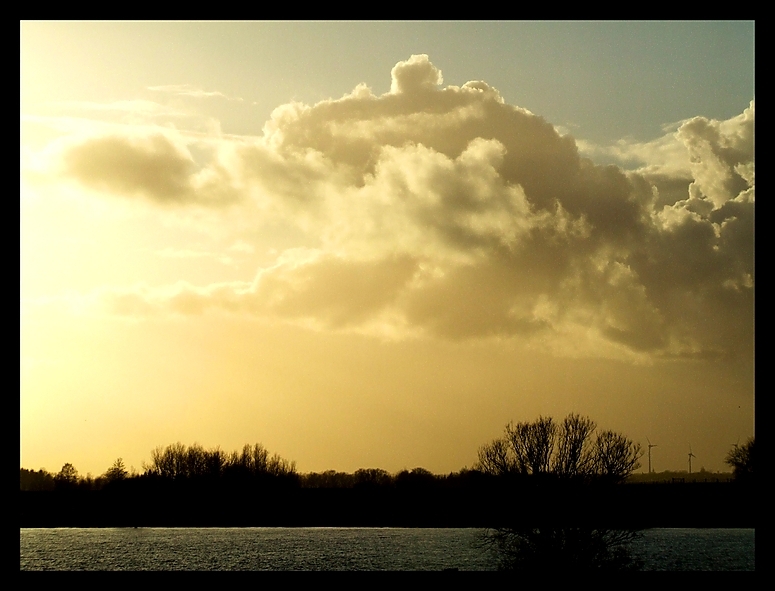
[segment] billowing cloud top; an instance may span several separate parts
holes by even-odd
[[[108,299],[124,314],[172,311],[187,314],[213,309],[298,323],[324,330],[352,330],[390,336],[456,339],[512,338],[565,355],[587,355],[646,360],[656,357],[706,358],[750,353],[753,335],[754,102],[739,116],[723,122],[699,117],[686,121],[652,150],[642,146],[639,154],[680,154],[680,163],[647,162],[636,171],[598,165],[581,156],[573,137],[560,135],[550,123],[524,109],[506,104],[496,89],[481,81],[442,87],[442,74],[425,55],[415,55],[392,68],[391,92],[377,97],[363,84],[341,98],[308,105],[293,102],[275,109],[260,138],[195,137],[158,130],[139,138],[117,133],[61,144],[61,171],[86,186],[169,204],[216,205],[224,202],[297,227],[307,235],[306,247],[282,251],[273,266],[260,269],[252,282],[111,293]],[[188,148],[205,145],[212,160],[197,163]]]

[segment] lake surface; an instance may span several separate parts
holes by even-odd
[[[495,560],[479,543],[485,530],[468,528],[106,528],[25,528],[20,530],[20,570],[197,570],[256,571],[389,570],[400,571],[457,569],[474,571],[495,570]],[[633,552],[644,561],[644,571],[699,571],[704,570],[753,571],[755,559],[755,537],[753,529],[650,529],[633,546]]]

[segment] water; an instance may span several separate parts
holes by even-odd
[[[447,528],[133,528],[97,529],[67,528],[37,529],[20,529],[20,570],[255,570],[340,570],[436,570],[453,569],[475,571],[494,570],[494,558],[477,544],[483,530]],[[754,570],[754,529],[651,529],[633,545],[633,553],[644,561],[644,570]]]
[[[646,530],[643,537],[633,544],[633,553],[644,561],[644,570],[661,571],[753,571],[755,566],[755,529],[712,529],[656,529]]]

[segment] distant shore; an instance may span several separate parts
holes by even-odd
[[[530,527],[539,526],[633,528],[670,527],[707,527],[752,528],[755,522],[755,506],[752,487],[729,483],[626,484],[606,489],[510,489],[472,490],[318,489],[262,490],[252,492],[198,491],[123,492],[111,491],[20,491],[21,516],[20,527],[291,527],[309,526],[332,527]]]

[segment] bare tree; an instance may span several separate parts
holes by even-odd
[[[151,462],[144,466],[146,475],[159,477],[166,480],[212,482],[225,477],[231,483],[240,482],[246,484],[281,477],[290,482],[297,476],[295,462],[289,461],[276,454],[270,456],[268,451],[259,443],[252,445],[246,444],[241,451],[226,453],[219,448],[207,450],[197,443],[188,448],[180,442],[165,447],[157,447],[151,453]]]
[[[208,474],[207,453],[205,449],[200,445],[196,443],[186,449],[184,455],[185,469],[184,471],[187,478],[200,478],[204,477]]]
[[[594,420],[571,413],[558,425],[549,418],[542,417],[531,423],[508,424],[504,436],[480,448],[477,468],[483,472],[498,476],[514,474],[555,476],[558,482],[585,482],[596,480],[612,483],[621,482],[639,466],[641,448],[625,436],[609,430],[598,432]],[[483,542],[496,552],[500,568],[549,572],[560,568],[567,572],[596,570],[618,570],[638,568],[638,562],[632,555],[630,545],[640,534],[635,530],[618,530],[590,527],[500,527],[488,530]]]
[[[244,446],[241,453],[234,452],[232,455],[230,465],[241,470],[246,473],[254,476],[259,474],[263,474],[267,472],[269,453],[260,443],[256,443],[252,447],[249,443]]]
[[[539,474],[548,473],[550,469],[550,464],[553,453],[557,428],[552,418],[539,417],[535,422],[527,423],[509,424],[506,428],[506,439],[510,444],[515,462],[516,470],[523,474]]]
[[[509,441],[504,438],[497,438],[490,443],[481,447],[478,452],[478,469],[488,474],[497,475],[504,475],[516,470],[516,462],[510,455]]]
[[[552,418],[541,417],[535,422],[510,423],[506,426],[504,437],[496,439],[480,448],[478,454],[479,458],[478,469],[486,473],[495,475],[516,474],[541,474],[550,472],[557,428]]]
[[[596,433],[597,429],[595,422],[588,418],[575,414],[569,414],[559,426],[549,417],[540,417],[535,422],[511,423],[506,426],[504,436],[479,448],[477,468],[483,472],[494,475],[517,474],[530,475],[551,474],[560,478],[593,478],[598,477],[618,482],[624,480],[640,465],[638,461],[642,454],[641,446],[622,435],[609,430]]]
[[[393,485],[393,477],[386,470],[375,468],[362,469],[355,470],[354,477],[354,488],[385,488]]]
[[[185,459],[186,451],[185,447],[182,443],[178,442],[165,447],[167,448],[158,447],[151,451],[151,462],[147,465],[144,464],[145,472],[150,475],[161,477],[165,479],[176,480],[185,478],[186,474],[186,461]]]
[[[554,472],[560,476],[569,477],[585,476],[593,472],[594,454],[590,441],[592,433],[596,430],[596,423],[588,418],[575,414],[571,414],[566,417],[561,425],[554,463]]]
[[[623,435],[607,430],[598,434],[595,442],[594,461],[596,475],[613,482],[622,482],[636,470],[640,465],[639,459],[643,454],[640,444],[636,444]]]
[[[228,455],[218,447],[217,447],[207,452],[206,453],[207,472],[210,478],[219,479],[222,475],[227,465]]]
[[[296,473],[296,467],[295,462],[284,459],[275,453],[268,461],[266,467],[267,473],[276,476],[286,476]]]

